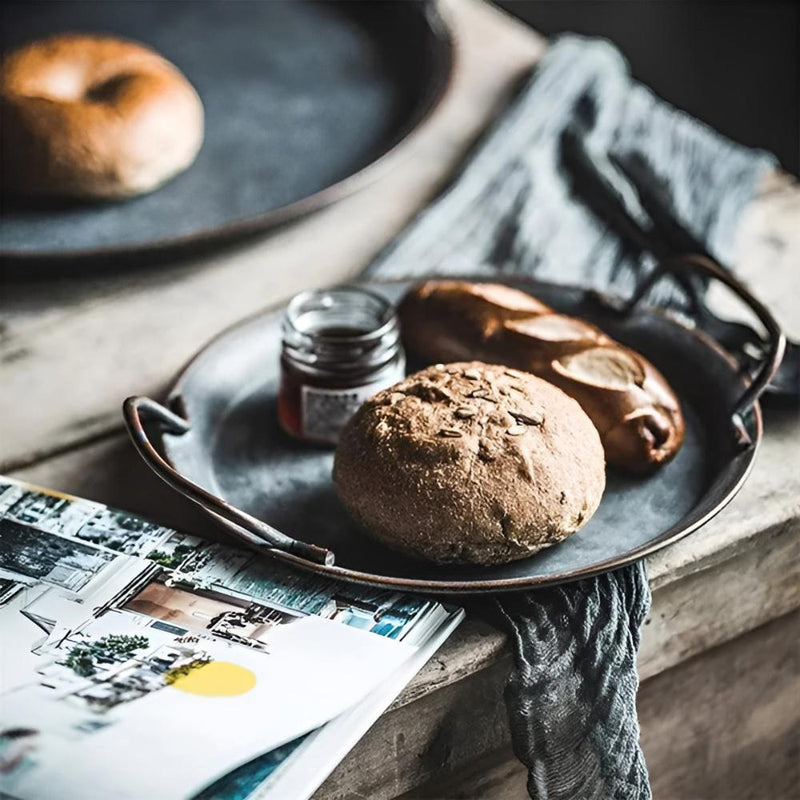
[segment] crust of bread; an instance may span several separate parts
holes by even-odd
[[[527,373],[477,362],[433,366],[368,399],[344,429],[335,457],[334,480],[344,506],[365,531],[391,548],[435,562],[494,564],[521,559],[565,539],[585,524],[599,505],[605,485],[605,466],[602,446],[594,426],[578,404],[559,389]]]
[[[9,53],[0,64],[0,135],[3,143],[0,166],[3,191],[19,195],[111,199],[128,197],[151,191],[188,167],[194,160],[203,141],[204,115],[201,100],[181,71],[156,53],[138,43],[102,36],[67,34],[36,41]]]

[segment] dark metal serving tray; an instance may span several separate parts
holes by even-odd
[[[305,0],[127,0],[116,2],[60,0],[56,2],[12,2],[3,4],[0,40],[3,50],[45,35],[64,32],[102,32],[137,40],[154,48],[180,68],[198,90],[206,110],[206,138],[197,160],[186,172],[153,193],[119,203],[30,203],[4,198],[0,230],[0,256],[8,263],[55,262],[153,254],[203,245],[262,230],[335,201],[375,176],[387,155],[423,121],[441,99],[449,81],[453,51],[449,33],[432,0],[313,2]]]
[[[748,303],[770,333],[765,362],[753,380],[742,374],[736,362],[708,337],[670,315],[641,303],[646,285],[630,304],[583,290],[518,279],[507,282],[532,293],[560,311],[585,318],[643,354],[661,370],[681,399],[687,426],[685,442],[674,460],[649,477],[635,477],[609,470],[606,491],[598,511],[585,527],[563,542],[532,557],[501,566],[438,566],[403,557],[377,544],[357,530],[339,502],[331,478],[333,453],[294,442],[279,430],[276,418],[281,309],[260,314],[226,331],[202,350],[180,375],[169,394],[169,410],[146,398],[130,398],[125,405],[126,420],[136,447],[160,477],[198,503],[227,528],[254,541],[269,539],[278,547],[263,547],[268,554],[313,571],[357,582],[413,590],[456,593],[518,589],[567,581],[625,565],[689,534],[718,512],[740,488],[752,465],[762,429],[758,397],[780,360],[784,340],[773,318],[733,278],[702,262],[691,266],[726,283]],[[151,445],[141,417],[162,423],[165,461]],[[404,283],[369,285],[396,301],[409,286]]]

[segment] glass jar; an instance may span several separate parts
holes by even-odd
[[[319,444],[335,445],[342,428],[365,399],[401,380],[405,371],[405,359],[400,339],[399,323],[393,305],[380,295],[358,287],[342,287],[326,290],[312,290],[298,294],[289,303],[282,326],[281,380],[278,401],[278,416],[282,428],[294,437]]]

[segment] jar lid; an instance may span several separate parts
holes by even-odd
[[[396,356],[400,346],[399,324],[393,305],[378,293],[356,286],[344,286],[330,289],[305,291],[295,296],[288,305],[282,328],[284,353],[296,362],[338,372],[354,369],[377,369]]]

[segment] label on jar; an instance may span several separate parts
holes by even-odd
[[[404,372],[403,366],[399,365],[397,369],[380,381],[359,387],[329,389],[305,385],[302,388],[302,432],[304,438],[331,444],[337,444],[341,429],[364,401],[383,389],[387,388],[402,379]]]

